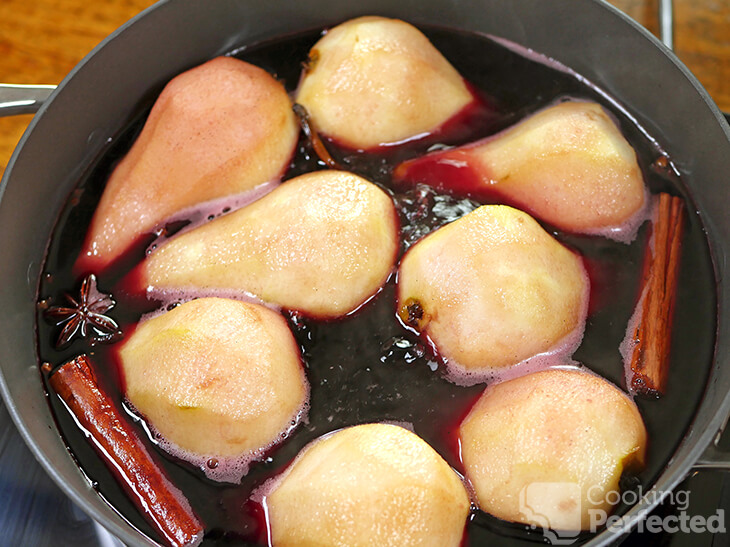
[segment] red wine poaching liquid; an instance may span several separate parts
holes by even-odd
[[[394,281],[392,277],[378,296],[352,316],[331,323],[290,315],[290,325],[301,347],[311,391],[309,418],[251,468],[239,486],[207,481],[202,472],[155,449],[174,483],[179,486],[207,527],[204,545],[257,545],[267,540],[261,508],[249,500],[250,492],[283,469],[306,443],[338,428],[362,423],[386,421],[407,422],[455,468],[461,471],[456,440],[456,428],[485,386],[460,387],[445,381],[439,360],[396,320]],[[366,154],[343,150],[329,142],[331,153],[343,166],[385,187],[400,210],[404,250],[424,234],[473,210],[479,204],[466,198],[438,194],[424,186],[401,191],[391,185],[391,170],[400,161],[420,155],[443,138],[448,145],[469,142],[496,132],[564,96],[601,102],[613,113],[636,151],[650,190],[682,195],[692,204],[680,180],[664,167],[651,167],[664,154],[650,138],[601,93],[573,75],[521,55],[485,37],[432,28],[424,30],[434,44],[469,81],[489,105],[460,126],[429,139]],[[649,457],[645,471],[623,481],[628,488],[651,484],[674,451],[691,420],[705,384],[713,351],[715,323],[714,281],[709,253],[698,216],[690,213],[683,251],[669,382],[666,396],[659,400],[637,400],[650,436]],[[614,383],[622,386],[623,366],[618,349],[636,301],[646,225],[631,246],[597,237],[568,235],[546,226],[559,240],[583,254],[592,284],[590,312],[583,341],[573,357]],[[40,288],[40,302],[50,305],[78,289],[79,281],[71,271],[105,182],[116,161],[126,152],[143,124],[149,103],[86,172],[60,217],[52,239]],[[155,537],[54,396],[49,397],[62,434],[79,465],[103,497],[138,529]],[[90,353],[102,382],[122,406],[122,387],[113,346],[93,346],[78,340],[59,351],[53,345],[59,330],[45,319],[39,305],[38,340],[40,361],[57,366],[79,353]],[[236,56],[274,73],[292,92],[300,77],[301,63],[320,34],[312,32],[238,51]],[[100,291],[111,292],[118,303],[110,313],[128,335],[141,314],[154,310],[158,303],[132,298],[114,288],[123,275],[144,257],[144,247],[156,237],[152,234],[98,279]],[[465,545],[519,545],[541,540],[542,534],[475,511],[466,529]],[[302,138],[287,178],[323,167]],[[148,435],[142,424],[138,424],[141,435]]]

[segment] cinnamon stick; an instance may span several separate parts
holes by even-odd
[[[103,460],[123,486],[132,500],[152,526],[157,530],[169,545],[177,547],[197,545],[203,540],[204,528],[183,495],[169,480],[158,466],[132,427],[123,417],[107,394],[100,388],[86,355],[82,355],[62,365],[49,379],[50,384],[63,401]]]
[[[630,369],[628,376],[627,386],[631,392],[656,397],[661,396],[665,391],[669,365],[672,327],[676,297],[681,247],[685,217],[683,200],[662,192],[652,222],[652,235],[646,248],[637,322],[632,331],[632,346],[630,354]]]

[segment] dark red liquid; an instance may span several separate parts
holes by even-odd
[[[252,490],[282,470],[308,442],[335,429],[362,423],[388,421],[411,422],[415,431],[456,468],[460,470],[456,439],[457,426],[485,386],[460,387],[443,380],[443,369],[415,335],[402,328],[395,316],[395,286],[392,278],[381,293],[356,314],[340,321],[326,322],[291,316],[290,323],[301,348],[311,388],[311,406],[308,419],[262,461],[254,464],[240,486],[209,482],[200,471],[155,449],[174,483],[179,486],[207,527],[205,545],[250,545],[265,542],[266,532],[260,509],[248,499]],[[690,199],[680,181],[651,166],[662,153],[619,111],[604,102],[598,92],[572,76],[518,55],[486,38],[432,28],[426,32],[434,44],[485,97],[492,110],[460,126],[458,135],[438,134],[451,144],[472,141],[494,133],[563,96],[595,100],[613,112],[636,151],[651,192],[668,191]],[[703,392],[713,352],[715,324],[715,284],[708,249],[698,216],[690,213],[683,252],[668,391],[660,401],[638,400],[650,437],[648,466],[633,481],[646,487],[658,476],[683,436]],[[601,238],[569,235],[546,228],[585,257],[592,277],[592,303],[584,338],[574,357],[615,384],[623,385],[623,366],[618,349],[635,304],[646,229],[645,225],[633,245],[626,245]],[[71,271],[108,174],[140,130],[146,111],[139,114],[86,173],[61,216],[50,245],[39,299],[59,301],[63,292],[76,292],[79,281]],[[433,142],[421,141],[368,154],[339,149],[330,143],[333,156],[346,167],[382,185],[393,195],[402,217],[403,251],[426,233],[473,210],[478,203],[419,187],[397,192],[391,184],[392,168],[403,160],[422,155]],[[80,466],[101,493],[132,525],[155,537],[54,396],[49,397],[60,429]],[[91,353],[102,382],[122,406],[121,386],[112,346],[91,346],[78,340],[60,352],[52,347],[59,330],[38,314],[39,360],[57,365],[82,352]],[[300,63],[320,34],[310,33],[245,50],[238,56],[273,73],[292,91],[299,80]],[[467,527],[466,545],[520,545],[542,540],[542,535],[523,526],[510,524],[477,511]],[[114,292],[118,304],[109,314],[128,331],[142,313],[155,309],[158,303],[129,298],[122,292]],[[99,289],[109,292],[131,267],[145,256],[142,244],[99,279]],[[306,142],[302,141],[287,178],[322,167]]]

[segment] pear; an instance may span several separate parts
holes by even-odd
[[[288,166],[297,141],[299,128],[292,110],[290,100],[283,86],[264,70],[233,58],[219,57],[181,74],[169,82],[155,103],[138,138],[110,176],[88,232],[77,269],[100,271],[117,258],[143,235],[152,232],[173,215],[204,202],[245,192],[280,177]]]
[[[202,298],[182,304],[169,311],[140,323],[122,345],[119,354],[127,399],[162,439],[161,444],[174,454],[201,466],[213,478],[234,481],[239,479],[247,461],[280,439],[300,415],[308,398],[308,384],[305,377],[298,347],[283,316],[261,305],[220,298]],[[218,466],[212,470],[206,463],[211,458],[216,458]]]
[[[369,149],[423,136],[438,129],[475,100],[462,77],[418,29],[400,20],[369,16],[348,21],[331,29],[314,45],[309,54],[309,61],[294,100],[306,108],[317,130],[344,146],[356,149]]]
[[[575,332],[581,335],[586,315],[589,283],[581,258],[563,246],[546,232],[526,213],[507,206],[485,205],[431,233],[411,247],[402,260],[398,272],[398,313],[404,323],[428,338],[453,372],[475,374],[511,366],[538,354],[550,351]]]
[[[569,101],[549,107],[496,135],[480,141],[445,151],[441,151],[401,163],[395,170],[395,179],[432,185],[442,190],[471,195],[478,198],[495,198],[529,212],[534,216],[569,232],[600,234],[621,239],[635,227],[631,223],[643,209],[646,199],[646,192],[635,152],[623,136],[614,122],[599,104],[587,102]]]
[[[302,545],[368,547],[372,545],[454,547],[461,545],[470,503],[465,487],[457,475],[433,449],[415,434],[399,426],[383,424],[366,424],[344,429],[316,440],[303,450],[265,498],[272,544],[281,547]]]
[[[551,369],[488,386],[460,427],[460,448],[466,476],[473,487],[480,509],[505,520],[569,531],[588,530],[591,523],[591,511],[604,511],[603,516],[610,513],[619,496],[619,480],[624,469],[642,466],[645,458],[647,433],[638,409],[626,394],[599,376],[577,369]]]
[[[203,293],[229,291],[249,293],[270,304],[324,318],[338,317],[355,310],[379,290],[392,271],[399,244],[397,215],[391,198],[375,185],[360,177],[343,171],[318,171],[289,180],[259,200],[237,211],[176,237],[150,255],[142,265],[142,283],[153,291],[192,290]]]

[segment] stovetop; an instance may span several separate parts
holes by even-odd
[[[0,546],[5,547],[124,547],[122,543],[84,513],[58,488],[35,460],[14,426],[4,405],[0,401]],[[675,500],[683,505],[686,497],[689,505],[685,511],[687,515],[708,517],[720,510],[730,516],[730,473],[704,471],[692,475],[675,490],[690,493]],[[730,547],[730,534],[725,533],[642,533],[634,532],[621,543],[622,547]],[[664,518],[669,515],[680,514],[675,504],[665,502],[651,514]]]
[[[0,547],[56,547],[63,546],[86,547],[123,547],[122,543],[91,519],[68,498],[55,484],[37,462],[23,441],[13,423],[4,404],[0,401]]]

